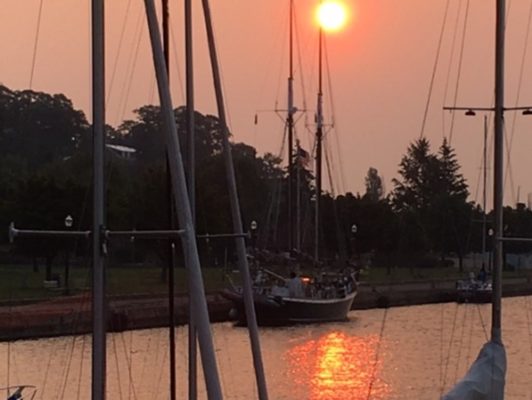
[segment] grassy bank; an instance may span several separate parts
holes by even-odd
[[[31,265],[0,265],[0,302],[28,299],[41,299],[61,296],[65,293],[62,285],[58,288],[45,288],[43,282],[45,277],[44,266],[35,273]],[[146,294],[162,294],[167,292],[167,284],[162,278],[163,274],[160,267],[140,265],[108,266],[107,281],[109,295]],[[467,273],[460,273],[456,268],[396,268],[390,269],[376,267],[363,271],[360,279],[369,283],[392,283],[426,281],[437,281],[447,279],[458,279],[466,277]],[[90,289],[91,283],[90,267],[70,266],[69,290],[71,294],[81,293]],[[228,285],[227,275],[223,269],[217,268],[205,268],[202,273],[207,291],[216,291]],[[182,268],[176,268],[176,292],[186,292],[186,271]],[[527,272],[523,271],[504,271],[504,278],[526,276]],[[58,274],[62,280],[65,266],[56,265],[53,269],[54,274]],[[234,280],[238,280],[237,276],[233,275]]]
[[[0,265],[0,301],[14,301],[24,299],[40,299],[60,296],[64,294],[63,280],[64,267],[55,266],[52,273],[60,275],[60,288],[44,288],[45,273],[43,266],[36,273],[30,265]],[[109,295],[119,295],[144,293],[149,294],[161,294],[167,292],[167,284],[162,278],[163,274],[161,268],[146,266],[112,266],[107,269],[107,290]],[[90,268],[84,267],[72,266],[69,273],[69,291],[71,295],[89,290],[91,285],[91,277]],[[207,291],[214,291],[227,285],[227,280],[222,269],[207,268],[203,270],[204,283]],[[187,275],[183,268],[176,268],[175,272],[176,292],[185,292]]]

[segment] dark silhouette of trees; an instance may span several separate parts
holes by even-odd
[[[461,260],[468,251],[480,251],[483,234],[480,223],[485,211],[468,201],[468,186],[462,175],[455,151],[445,140],[435,153],[431,152],[429,140],[422,138],[410,144],[400,162],[392,193],[385,197],[383,181],[376,168],[368,168],[363,195],[349,193],[338,195],[323,192],[321,200],[320,253],[325,257],[359,259],[371,253],[374,263],[381,265],[429,266],[444,261],[451,254]],[[0,85],[0,228],[0,243],[6,244],[8,223],[15,221],[18,227],[41,229],[63,229],[66,214],[73,216],[75,228],[91,229],[91,144],[90,126],[82,112],[74,109],[72,103],[64,96],[28,91],[15,91]],[[124,122],[118,128],[106,127],[107,142],[135,149],[134,157],[125,157],[118,151],[108,149],[106,156],[106,176],[107,226],[111,229],[160,229],[168,226],[167,187],[165,149],[159,106],[147,105],[135,110],[135,118]],[[257,221],[256,246],[273,250],[286,250],[289,226],[287,211],[288,172],[279,158],[271,154],[258,155],[256,149],[244,143],[231,143],[245,231],[249,229],[251,221]],[[222,130],[217,117],[196,112],[196,221],[198,234],[231,233],[232,227],[222,148]],[[314,235],[313,175],[297,153],[292,188],[299,188],[302,251],[312,255]],[[112,242],[111,255],[119,261],[142,261],[154,255],[165,265],[166,242],[134,241],[127,240]],[[11,251],[46,260],[48,278],[54,260],[67,244],[61,241],[26,239],[16,241]],[[505,207],[506,236],[529,237],[532,229],[532,211],[520,203],[516,208]],[[208,265],[219,264],[227,257],[232,260],[233,240],[200,241],[200,250]],[[186,106],[174,110],[182,152],[187,158],[186,127]],[[530,243],[507,243],[506,250],[517,253],[531,251]]]
[[[377,168],[370,167],[366,176],[365,181],[366,192],[364,196],[369,200],[375,202],[379,201],[379,200],[383,199],[384,195],[384,187],[381,176],[380,178]]]
[[[464,178],[459,172],[460,167],[453,149],[444,140],[437,154],[430,153],[430,144],[426,138],[422,138],[410,145],[400,164],[399,171],[401,179],[394,179],[395,188],[392,194],[392,204],[400,219],[404,232],[401,236],[402,244],[409,252],[434,253],[439,253],[442,260],[451,252],[457,253],[461,264],[470,231],[472,205],[467,203],[468,189]]]

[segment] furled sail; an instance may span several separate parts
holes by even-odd
[[[506,355],[504,347],[502,344],[491,341],[483,346],[476,360],[472,365],[463,379],[456,384],[452,390],[442,397],[442,400],[504,400],[504,392],[506,368]]]

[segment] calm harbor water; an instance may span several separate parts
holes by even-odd
[[[466,371],[489,334],[491,310],[489,305],[461,305],[450,303],[351,312],[349,322],[298,327],[261,329],[261,342],[270,398],[274,400],[352,400],[438,399],[444,390],[451,387]],[[32,384],[38,387],[36,399],[75,399],[88,400],[90,396],[90,336],[75,336],[0,344],[0,386],[19,384]],[[108,340],[108,392],[111,399],[168,399],[168,332],[162,328],[111,334]],[[508,358],[508,371],[505,398],[509,400],[532,399],[532,297],[517,297],[503,300],[503,332]],[[256,392],[247,329],[233,327],[229,322],[212,325],[221,381],[226,399],[256,399]],[[178,387],[184,399],[187,392],[186,328],[179,328],[177,332],[178,354]],[[199,399],[206,398],[201,374],[199,375]]]

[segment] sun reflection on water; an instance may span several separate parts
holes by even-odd
[[[378,377],[382,366],[377,356],[379,344],[379,337],[375,335],[362,337],[350,336],[338,331],[334,331],[315,339],[311,339],[288,350],[286,354],[287,361],[290,366],[290,372],[297,398],[307,398],[311,400],[350,400],[367,399],[369,393],[372,400],[384,400],[390,392],[389,386]]]

